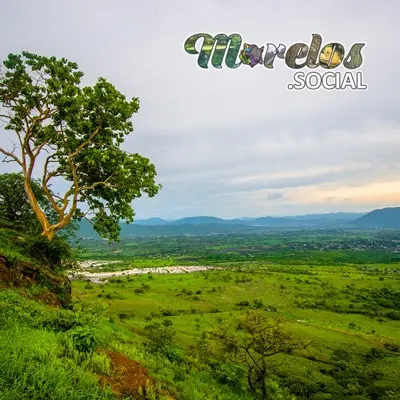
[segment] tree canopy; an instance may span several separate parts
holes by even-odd
[[[100,235],[116,240],[119,235],[119,220],[132,222],[135,214],[131,202],[145,193],[151,198],[157,194],[161,186],[155,182],[156,170],[150,160],[136,153],[129,153],[121,148],[125,138],[133,129],[131,118],[139,109],[139,98],[129,100],[104,78],[100,78],[93,86],[80,87],[83,73],[79,71],[76,63],[67,60],[41,56],[27,52],[20,54],[10,54],[4,62],[0,77],[0,117],[5,129],[15,134],[16,142],[11,148],[0,147],[0,151],[5,157],[3,161],[18,163],[24,177],[24,188],[31,207],[42,228],[42,234],[50,240],[74,218],[91,217],[95,229]],[[42,208],[32,183],[36,170],[40,170],[40,185],[53,210],[57,213],[56,221],[51,222]],[[51,185],[60,180],[68,183],[68,187],[62,194],[55,194],[50,189]]]

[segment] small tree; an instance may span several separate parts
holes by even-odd
[[[24,176],[20,173],[9,173],[5,174],[0,174],[0,221],[16,231],[24,233],[24,240],[18,242],[29,256],[44,263],[53,268],[60,268],[61,262],[71,258],[71,248],[68,241],[72,239],[77,228],[76,223],[71,223],[63,229],[59,231],[52,241],[48,241],[46,237],[40,235],[42,230],[40,224],[36,218],[29,203],[24,187]],[[57,215],[51,205],[39,183],[32,179],[31,186],[34,194],[41,208],[50,222],[55,223],[57,219]]]
[[[211,337],[218,347],[220,352],[230,359],[230,361],[244,364],[247,368],[247,379],[250,390],[254,393],[260,392],[263,400],[271,399],[271,395],[269,390],[267,378],[270,373],[267,362],[267,359],[279,353],[286,353],[290,354],[294,349],[303,349],[309,346],[310,342],[299,338],[295,338],[293,334],[284,330],[282,326],[283,320],[279,318],[269,319],[263,311],[257,310],[250,310],[240,318],[234,330],[227,326],[220,326],[211,332]]]
[[[8,173],[4,174],[0,174],[0,219],[5,222],[9,223],[18,228],[24,227],[25,229],[28,223],[34,222],[35,217],[24,189],[24,176],[20,173]],[[49,210],[49,203],[45,194],[41,188],[39,182],[32,180],[30,184],[35,197],[43,210]]]
[[[139,100],[133,97],[130,101],[103,78],[99,78],[94,86],[80,87],[82,74],[76,64],[65,59],[48,58],[27,52],[21,54],[10,54],[4,62],[4,67],[0,75],[0,116],[6,130],[13,131],[17,140],[12,149],[0,148],[0,152],[5,155],[4,162],[15,162],[22,170],[24,177],[24,188],[31,207],[42,228],[42,234],[50,240],[75,217],[93,216],[94,229],[100,234],[114,240],[118,238],[120,220],[133,221],[134,213],[130,203],[145,192],[152,198],[161,187],[155,183],[156,172],[154,165],[148,159],[136,154],[130,154],[120,148],[125,138],[132,130],[131,116],[139,110]],[[42,208],[32,186],[33,173],[40,166],[40,185],[58,218],[53,224]],[[69,187],[59,196],[50,191],[51,183],[60,179],[69,183]],[[86,207],[85,214],[81,208],[84,203]]]

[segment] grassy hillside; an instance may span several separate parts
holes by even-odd
[[[267,380],[268,400],[394,400],[400,397],[400,384],[397,378],[400,367],[400,264],[382,262],[387,256],[377,249],[383,247],[387,253],[397,243],[393,231],[372,239],[368,233],[352,232],[340,236],[337,232],[296,232],[263,236],[227,236],[179,239],[145,239],[109,244],[99,241],[86,251],[97,260],[104,254],[124,262],[96,269],[105,269],[169,265],[188,258],[210,262],[218,254],[218,266],[224,269],[189,274],[120,276],[98,284],[82,280],[72,281],[72,299],[67,304],[59,301],[68,281],[60,270],[44,266],[34,256],[23,234],[3,228],[1,232],[0,283],[0,399],[65,399],[214,400],[252,400],[265,399],[259,389],[251,391],[248,383],[249,363],[223,350],[212,332],[225,326],[233,335],[244,335],[238,324],[239,319],[256,311],[271,321],[282,319],[284,332],[310,344],[302,349],[288,347],[267,359]],[[342,246],[351,243],[369,264],[349,263]],[[339,255],[339,260],[324,265],[321,256],[328,243],[331,257]],[[274,258],[269,260],[268,254],[273,250]],[[257,259],[250,257],[255,251],[259,255]],[[296,262],[285,262],[295,256]]]

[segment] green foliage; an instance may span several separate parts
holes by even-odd
[[[221,383],[233,387],[240,387],[244,377],[246,376],[246,371],[243,366],[230,363],[216,363],[216,365],[213,365],[213,369],[216,379]]]
[[[63,316],[71,321],[78,319],[73,317],[69,311],[68,314],[60,313],[37,302],[25,298],[16,292],[9,290],[0,290],[0,367],[0,398],[6,400],[39,400],[44,398],[53,400],[64,399],[82,400],[87,399],[110,400],[116,398],[112,393],[99,387],[94,373],[108,374],[110,370],[109,362],[103,356],[93,354],[89,356],[80,353],[74,349],[72,338],[61,332],[65,326],[60,322],[56,328],[50,330],[50,325],[42,322],[52,320],[55,327],[57,317]],[[84,323],[89,323],[90,318],[86,318]],[[97,310],[87,312],[98,314]]]
[[[61,230],[51,243],[41,235],[41,227],[33,212],[24,188],[24,178],[22,173],[9,173],[0,175],[0,223],[7,223],[10,229],[10,233],[14,236],[13,240],[19,252],[23,254],[29,259],[33,259],[54,269],[59,269],[62,263],[67,265],[67,261],[71,259],[73,252],[69,243],[73,236],[77,227],[76,223],[72,223],[65,229]],[[44,191],[39,182],[31,180],[32,190],[41,208],[50,220],[55,222],[56,216]]]
[[[69,333],[70,334],[75,347],[77,351],[84,353],[89,353],[93,352],[96,348],[97,342],[96,344],[95,336],[93,330],[87,327],[81,327],[77,327],[71,330]]]
[[[251,310],[241,316],[235,325],[236,330],[225,326],[221,326],[211,331],[211,337],[215,343],[219,346],[220,356],[223,355],[233,362],[238,362],[247,366],[247,379],[250,390],[255,394],[260,393],[262,399],[266,400],[272,398],[267,386],[267,378],[270,373],[267,363],[268,358],[281,353],[290,353],[295,349],[303,349],[309,346],[309,342],[295,338],[291,333],[285,331],[282,327],[283,322],[280,318],[270,319],[263,311],[257,310]]]
[[[169,327],[164,326],[158,323],[153,323],[144,327],[144,329],[148,334],[152,344],[152,349],[157,350],[164,347],[169,344],[171,344],[176,333],[174,329],[169,326]]]
[[[2,221],[11,223],[13,227],[19,230],[24,229],[29,225],[34,224],[38,225],[26,194],[24,187],[24,177],[22,173],[5,173],[0,175],[0,217]],[[32,179],[31,184],[33,192],[42,208],[48,212],[49,212],[49,203],[39,182]]]
[[[120,148],[125,138],[133,130],[131,116],[139,110],[139,102],[136,97],[129,100],[104,78],[99,78],[94,86],[80,87],[83,73],[79,71],[76,63],[54,57],[45,57],[27,52],[20,54],[10,54],[4,62],[4,71],[0,78],[0,101],[3,108],[3,117],[6,121],[4,128],[15,133],[24,150],[20,157],[12,150],[0,149],[2,153],[21,167],[26,178],[30,181],[35,161],[41,155],[45,155],[45,166],[41,180],[42,187],[57,215],[57,223],[50,223],[37,207],[34,211],[46,236],[51,240],[55,232],[67,225],[73,217],[82,218],[83,214],[79,207],[85,202],[93,216],[94,229],[100,234],[114,240],[118,238],[120,220],[132,221],[134,216],[131,201],[145,193],[152,198],[161,187],[155,183],[156,169],[148,159],[137,154],[130,154]],[[71,184],[62,196],[53,196],[49,190],[52,179],[63,178]]]
[[[57,236],[50,242],[46,237],[36,234],[38,235],[26,236],[23,246],[27,255],[37,260],[41,263],[50,267],[53,269],[60,269],[63,261],[67,266],[69,264],[65,261],[71,260],[72,254],[70,244],[64,239]]]

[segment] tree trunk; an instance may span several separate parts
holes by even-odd
[[[45,214],[40,207],[38,202],[33,192],[30,182],[30,178],[29,177],[25,179],[24,185],[25,191],[32,209],[39,221],[41,225],[43,230],[42,235],[47,237],[50,242],[54,238],[55,232],[49,230],[50,224]]]
[[[261,383],[262,399],[265,400],[269,400],[269,396],[268,389],[266,383],[265,376],[262,376]]]

